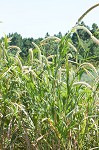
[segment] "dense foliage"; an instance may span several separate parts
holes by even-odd
[[[48,36],[44,39],[38,39],[35,43],[33,39],[22,39],[22,37],[16,33],[12,35],[6,36],[2,39],[0,46],[0,149],[3,150],[88,150],[99,149],[99,74],[97,70],[94,66],[90,61],[98,61],[99,46],[98,33],[98,28],[94,23],[91,32],[83,25],[78,24],[69,31],[65,36],[58,37],[56,36],[50,37]]]

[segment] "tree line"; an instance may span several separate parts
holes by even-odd
[[[83,30],[80,29],[76,32],[78,33],[73,33],[71,37],[70,37],[74,46],[78,49],[79,49],[79,59],[84,59],[84,57],[87,57],[88,61],[92,61],[99,62],[99,49],[97,45],[98,44],[96,44],[91,40],[89,35],[88,34],[88,33]],[[24,59],[26,59],[27,58],[29,53],[28,53],[30,48],[34,49],[34,47],[32,43],[33,42],[37,44],[38,45],[40,45],[40,42],[45,38],[50,36],[49,33],[46,33],[45,37],[43,38],[34,39],[33,37],[29,38],[22,38],[22,36],[16,32],[14,33],[10,33],[6,36],[9,38],[11,38],[11,42],[9,44],[11,45],[18,46],[21,50],[20,56]],[[58,44],[50,40],[48,45],[47,43],[42,49],[42,53],[47,56],[51,55],[56,53],[58,45]],[[87,27],[91,32],[95,37],[99,39],[99,29],[97,24],[95,23],[93,23],[91,28],[88,26],[86,26],[84,22],[81,22],[80,26],[81,25]],[[63,36],[61,32],[58,32],[60,33],[53,35],[61,39],[62,37],[66,35],[67,33],[64,35]],[[1,38],[1,42],[2,40],[4,38]],[[14,51],[13,52],[14,54]]]

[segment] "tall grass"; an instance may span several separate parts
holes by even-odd
[[[54,37],[50,37],[42,41],[40,46],[37,46],[34,42],[35,50],[29,49],[29,57],[25,65],[19,54],[21,50],[17,47],[9,46],[9,40],[6,36],[0,47],[0,110],[0,149],[11,150],[52,150],[86,150],[99,149],[99,75],[95,67],[91,64],[87,62],[79,62],[78,60],[79,52],[73,44],[70,38],[70,35],[77,30],[80,26],[77,25],[65,36],[61,39]],[[46,57],[43,55],[41,49],[45,42],[48,42],[51,38],[60,44],[59,45],[55,56],[53,55]],[[92,83],[87,83],[82,77],[85,73],[87,77],[91,79]],[[16,52],[15,56],[11,55],[11,49],[16,48]],[[92,38],[92,35],[89,30],[81,26],[81,28],[88,32]],[[75,61],[71,61],[70,58],[74,53]]]

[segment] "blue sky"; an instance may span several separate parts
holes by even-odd
[[[95,4],[99,3],[99,0],[0,0],[0,21],[4,22],[0,24],[0,37],[4,35],[5,32],[5,34],[12,33],[16,32],[20,34],[24,37],[34,37],[32,38],[44,37],[47,32],[51,35],[57,34],[60,31],[64,34],[72,28],[75,24],[78,18],[89,8]],[[88,25],[91,27],[92,23],[96,22],[99,27],[99,7],[97,7],[85,17],[83,21]]]

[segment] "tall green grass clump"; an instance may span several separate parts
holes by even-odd
[[[79,60],[79,49],[72,44],[71,36],[75,31],[76,35],[79,28],[87,32],[95,43],[99,45],[99,40],[94,37],[87,28],[80,25],[79,23],[81,20],[90,10],[99,5],[98,3],[88,11],[78,20],[78,24],[75,25],[67,35],[60,39],[56,37],[49,37],[43,40],[39,46],[34,43],[33,44],[35,48],[33,49],[29,49],[29,56],[26,63],[20,56],[21,48],[14,46],[9,46],[10,38],[9,40],[6,36],[0,45],[0,149],[3,150],[70,150],[88,150],[99,149],[99,74],[93,64],[89,63],[86,59]],[[47,57],[44,55],[41,49],[45,47],[43,46],[50,41],[48,40],[52,40],[58,43],[58,48],[55,55],[51,55]],[[85,75],[92,82],[86,82],[82,75]],[[16,50],[16,54],[12,55],[12,49]]]

